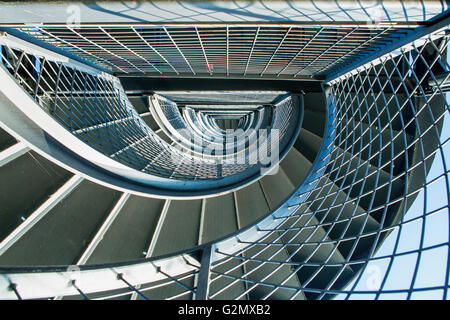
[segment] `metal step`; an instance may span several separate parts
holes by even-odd
[[[108,189],[94,183],[84,180],[69,194],[64,198],[12,246],[0,256],[0,265],[68,265],[76,263],[103,222],[119,197],[119,192]]]
[[[191,291],[187,290],[187,288],[191,288],[193,292],[196,280],[196,276],[192,274],[188,274],[177,277],[176,281],[167,280],[154,282],[150,284],[140,286],[139,290],[147,299],[152,300],[192,300],[194,295]],[[143,298],[137,295],[136,300],[143,300]]]
[[[142,113],[148,112],[149,110],[148,100],[148,96],[136,96],[128,95],[127,97],[135,109],[139,114]]]
[[[234,259],[227,258],[219,263],[211,269],[211,274],[209,290],[209,295],[211,299],[218,300],[232,300],[239,297],[244,300],[248,298],[248,295],[244,293],[248,286],[245,282],[241,280],[244,274],[244,268],[240,259]]]
[[[0,129],[0,151],[2,151],[13,145],[17,143],[17,140],[6,132],[6,131],[1,128]]]
[[[87,294],[87,297],[91,300],[130,300],[131,296],[130,290],[127,288],[123,288],[125,289],[114,290],[97,293],[93,293]],[[83,300],[83,297],[80,295],[73,295],[75,296],[70,296],[58,297],[54,300]]]
[[[22,142],[18,142],[2,151],[0,151],[0,167],[1,167],[27,153],[30,149],[23,143]]]
[[[304,300],[305,298],[302,292],[297,294],[297,290],[278,287],[283,286],[297,288],[301,286],[297,275],[291,267],[291,265],[285,262],[289,262],[289,255],[287,250],[282,245],[281,237],[279,233],[273,233],[258,244],[254,245],[245,251],[243,256],[252,260],[246,262],[244,267],[246,274],[245,278],[251,281],[248,285],[248,296],[250,300],[259,300],[263,299],[278,300],[285,300],[290,299],[295,296],[295,299]],[[251,261],[254,259],[264,261],[268,260],[281,262],[279,263],[267,263],[256,261]],[[278,243],[280,246],[273,245],[269,246],[264,245],[264,243]],[[260,281],[265,284],[259,284]]]
[[[161,227],[159,234],[154,239],[154,248],[152,252],[152,256],[155,256],[172,253],[193,247],[197,245],[199,236],[201,211],[202,207],[202,200],[180,200],[176,201],[171,201]]]
[[[172,139],[166,135],[163,131],[164,130],[158,129],[160,130],[155,131],[156,133],[161,139],[170,144],[172,141]]]
[[[372,165],[383,168],[387,172],[393,171],[394,176],[404,172],[406,166],[405,159],[405,151],[413,140],[413,135],[408,134],[404,131],[393,130],[390,126],[384,129],[375,124],[371,126],[361,121],[357,126],[353,126],[353,122],[350,122],[346,131],[346,138],[341,141],[340,147],[354,154],[361,154],[362,160],[369,160]],[[410,148],[412,155],[412,145]]]
[[[292,217],[283,223],[282,227],[289,229],[282,235],[282,240],[286,247],[287,251],[291,257],[291,261],[298,264],[297,276],[301,284],[306,288],[322,288],[331,289],[338,288],[341,284],[335,281],[341,277],[348,277],[352,276],[354,272],[351,267],[345,264],[345,259],[339,251],[336,243],[326,235],[326,231],[320,224],[313,213],[307,211],[298,217]],[[304,294],[307,299],[315,299],[320,293],[304,291]],[[325,263],[336,265],[330,266],[320,266]]]
[[[394,95],[386,92],[376,95],[365,93],[361,90],[359,94],[355,94],[353,102],[348,104],[348,109],[346,114],[337,114],[338,118],[346,117],[344,123],[355,121],[356,123],[360,122],[364,122],[373,126],[384,127],[388,125],[398,131],[405,130],[407,134],[414,134],[415,128],[414,120],[406,129],[402,123],[406,124],[412,116],[412,111],[408,100],[409,100],[402,87],[400,87],[398,92]],[[365,102],[360,105],[361,101]]]
[[[236,206],[238,214],[238,219],[239,229],[246,227],[263,217],[270,211],[269,205],[267,203],[262,189],[259,183],[254,183],[234,193],[235,195]]]
[[[315,218],[320,222],[324,230],[328,232],[328,236],[333,240],[341,240],[344,238],[350,238],[339,243],[339,250],[344,257],[352,259],[367,254],[375,239],[375,234],[368,235],[370,232],[374,232],[378,230],[380,225],[370,214],[355,202],[348,198],[347,194],[342,191],[330,180],[324,177],[317,186],[318,191],[313,192],[309,198],[312,202],[310,208],[314,213]],[[361,235],[361,229],[365,231],[362,233],[368,236],[355,239],[351,237]]]
[[[294,147],[293,147],[281,162],[280,165],[283,170],[286,174],[290,181],[294,186],[298,186],[299,184],[303,182],[313,164],[302,154]]]
[[[72,174],[32,151],[31,151],[0,167],[0,201],[1,205],[0,210],[0,241],[4,239],[8,235],[33,213],[49,196],[55,192],[70,178]]]
[[[117,216],[107,230],[90,256],[86,263],[89,264],[96,264],[112,262],[127,261],[146,257],[148,249],[164,206],[165,200],[140,197],[131,195],[119,210]]]
[[[314,162],[321,148],[323,140],[320,136],[304,128],[302,128],[299,133],[298,138],[294,144],[295,149],[296,149],[306,158],[312,163]]]
[[[303,122],[302,127],[311,132],[321,137],[324,135],[324,132],[326,124],[326,116],[325,112],[320,112],[315,110],[311,110],[306,108],[304,110],[304,114],[303,118],[308,120],[304,121]]]
[[[366,161],[359,160],[341,149],[337,148],[333,151],[338,153],[335,161],[336,165],[329,174],[330,179],[338,186],[340,186],[342,191],[348,193],[352,199],[359,197],[359,205],[366,210],[370,210],[386,203],[390,200],[396,199],[402,196],[404,191],[404,182],[402,178],[396,178],[385,171],[377,168]],[[383,213],[383,208],[376,211],[372,211],[371,214],[377,221],[381,221]],[[390,208],[398,207],[398,204],[392,204]]]
[[[325,97],[323,92],[308,92],[304,94],[303,93],[304,104],[304,108],[312,111],[325,112],[326,112],[326,104]]]
[[[265,196],[266,200],[269,205],[270,210],[272,210],[281,204],[292,192],[295,188],[291,181],[283,170],[281,166],[278,166],[276,174],[269,174],[265,176],[261,179],[259,181]]]
[[[238,229],[237,215],[235,206],[234,195],[231,193],[217,197],[204,199],[204,204],[201,233],[199,237],[199,244],[203,244],[220,238],[237,231]]]
[[[141,114],[141,117],[148,126],[154,131],[158,130],[159,129],[159,125],[157,123],[154,119],[150,112],[146,112],[146,113]]]

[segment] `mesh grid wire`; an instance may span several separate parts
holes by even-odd
[[[231,139],[225,135],[221,136],[223,141],[219,143],[208,142],[209,132],[217,132],[218,137],[222,135],[217,130],[211,127],[205,138],[193,130],[187,130],[188,126],[184,120],[175,103],[165,98],[160,97],[156,97],[158,104],[155,108],[161,107],[161,111],[174,130],[186,130],[185,132],[177,132],[177,134],[172,140],[182,143],[189,140],[185,148],[193,150],[195,145],[202,148],[202,152],[205,148],[209,148],[205,154],[209,155],[212,150],[216,155],[221,156],[220,162],[224,164],[221,169],[223,177],[238,173],[244,170],[260,161],[266,164],[270,161],[274,162],[279,156],[279,151],[284,150],[290,141],[295,134],[299,112],[297,106],[299,102],[296,96],[291,95],[286,97],[274,105],[276,109],[270,128],[267,132],[261,126],[264,117],[264,113],[258,110],[255,114],[255,120],[248,131],[242,131],[242,136],[231,136]],[[200,125],[200,129],[209,124]],[[201,142],[196,145],[197,140]],[[195,111],[193,117],[196,118]],[[190,139],[185,139],[188,137],[193,137]]]
[[[176,103],[167,99],[158,96],[156,99],[158,103],[154,108],[162,113],[164,118],[168,121],[169,125],[168,131],[171,136],[171,138],[179,143],[183,142],[184,138],[189,141],[186,145],[191,149],[195,149],[197,146],[201,150],[209,146],[214,145],[218,147],[222,147],[224,141],[217,142],[211,141],[214,139],[209,135],[203,134],[199,135],[187,122],[182,116]],[[216,134],[221,137],[223,136],[217,132]],[[178,134],[178,138],[174,136]]]
[[[181,180],[198,180],[217,179],[244,172],[251,167],[253,173],[261,164],[247,162],[245,165],[233,162],[223,164],[183,152],[167,143],[148,127],[131,104],[117,78],[103,73],[88,72],[66,64],[38,57],[21,50],[2,46],[1,60],[9,72],[16,78],[18,82],[40,105],[48,113],[73,134],[90,146],[113,159],[133,169],[160,177]],[[279,136],[282,141],[289,140],[291,136],[286,136],[285,123],[274,121],[272,128],[281,130]],[[284,114],[286,109],[291,113],[297,110],[288,103],[280,103],[278,110]],[[292,127],[298,126],[296,117],[292,115],[287,120],[283,117]]]
[[[63,276],[58,281],[63,281],[64,287],[68,287],[73,289],[70,294],[64,295],[64,299],[71,300],[111,300],[135,299],[140,300],[162,299],[167,300],[184,300],[195,299],[199,292],[198,285],[199,273],[201,269],[197,261],[193,260],[189,254],[181,254],[167,260],[162,260],[150,262],[144,266],[147,272],[156,272],[158,281],[154,279],[150,282],[139,281],[134,274],[125,268],[116,265],[112,267],[102,269],[96,276],[103,279],[108,278],[110,282],[116,282],[115,289],[86,292],[83,288],[86,284],[85,281],[80,281],[74,280],[73,274],[80,271],[77,269],[65,270],[69,272],[56,272],[57,277]],[[10,285],[8,289],[14,297],[19,300],[28,299],[23,294],[23,287],[10,280]],[[44,296],[39,297],[47,300],[63,298],[62,296],[56,296],[52,295]],[[49,293],[55,293],[50,290]],[[175,263],[176,268],[173,267]],[[121,284],[119,287],[117,283]]]
[[[324,173],[317,177],[313,175],[304,183],[311,187],[288,200],[289,206],[281,209],[291,213],[277,219],[280,223],[277,228],[257,230],[264,235],[257,241],[238,240],[245,247],[234,253],[216,251],[217,255],[223,258],[213,263],[209,298],[216,299],[232,295],[237,299],[358,299],[403,299],[426,298],[448,299],[449,281],[449,221],[448,217],[450,190],[449,178],[450,142],[449,94],[442,91],[449,79],[449,64],[447,58],[448,36],[440,32],[440,39],[432,35],[396,52],[391,53],[329,83],[327,89],[329,115],[327,136],[331,142],[324,146],[319,156],[328,161],[313,170]]]
[[[220,299],[225,296],[240,299],[319,299],[448,298],[449,276],[449,216],[450,190],[448,165],[450,154],[450,115],[448,85],[450,68],[447,53],[449,41],[448,31],[433,34],[378,59],[328,83],[325,87],[328,105],[327,129],[324,135],[324,144],[308,177],[293,196],[271,218],[279,223],[275,227],[267,229],[256,226],[259,238],[252,242],[241,233],[235,237],[242,246],[240,250],[232,252],[220,249],[220,243],[215,244],[214,258],[210,271],[208,299]],[[197,284],[186,286],[167,275],[170,280],[184,289],[179,295],[197,293]],[[129,289],[133,292],[140,291],[136,286]]]
[[[84,293],[79,287],[79,295],[66,297],[69,299],[77,299],[81,297],[86,300],[103,300],[131,298],[134,294],[134,298],[141,300],[148,300],[157,298],[167,300],[176,300],[180,299],[184,300],[194,299],[197,291],[196,284],[196,280],[198,276],[198,269],[177,276],[173,276],[161,269],[159,273],[164,275],[165,279],[155,282],[139,284],[134,284],[129,282],[126,277],[122,275],[123,279],[121,279],[127,286],[122,289],[113,290],[109,291],[92,293]],[[162,296],[161,292],[166,292]]]
[[[215,26],[211,27],[199,26],[182,27],[136,26],[127,27],[121,26],[84,26],[77,28],[65,26],[44,26],[20,27],[20,30],[32,36],[72,52],[118,74],[193,75],[264,75],[293,77],[304,76],[318,76],[328,74],[336,67],[377,50],[382,45],[385,38],[400,38],[406,34],[407,28],[379,26],[374,25],[370,28],[363,26],[350,27],[290,26],[283,27],[263,26]]]
[[[189,142],[188,147],[191,149],[196,147],[205,148],[212,146],[219,150],[225,148],[224,144],[228,144],[236,145],[235,149],[237,149],[239,144],[245,144],[248,138],[249,132],[242,129],[251,129],[251,127],[245,128],[236,128],[241,130],[236,132],[232,131],[228,132],[219,128],[215,122],[210,116],[206,114],[207,122],[200,122],[193,108],[185,107],[182,115],[180,111],[178,105],[174,102],[159,96],[155,96],[158,104],[153,106],[157,112],[161,111],[169,123],[172,128],[169,129],[170,133],[177,133],[188,138]],[[264,108],[262,111],[258,110],[253,114],[252,120],[264,119]],[[252,121],[253,128],[264,128],[264,124],[258,125],[258,121]],[[234,138],[242,138],[234,142]],[[173,137],[172,140],[179,140]]]

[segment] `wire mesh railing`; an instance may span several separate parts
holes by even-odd
[[[335,66],[347,63],[365,54],[367,50],[376,51],[378,47],[384,45],[386,37],[400,38],[407,33],[408,28],[398,27],[394,24],[382,25],[371,24],[354,26],[269,26],[225,26],[221,25],[203,26],[145,26],[102,25],[90,26],[84,25],[77,28],[65,25],[57,26],[44,26],[23,27],[19,29],[36,38],[65,49],[114,72],[125,74],[186,75],[231,75],[264,77],[269,76],[295,78],[303,76],[323,76],[332,71]],[[98,44],[112,42],[118,45],[105,47]]]
[[[219,132],[217,128],[213,127],[212,119],[200,112],[198,116],[205,120],[204,124],[196,118],[186,122],[180,112],[176,103],[158,95],[154,95],[151,99],[151,109],[155,119],[166,133],[176,144],[188,151],[203,157],[208,157],[218,163],[224,164],[222,170],[226,172],[238,172],[247,166],[257,164],[258,160],[266,165],[268,162],[274,164],[278,162],[274,158],[280,156],[279,151],[285,152],[290,141],[297,136],[300,121],[298,120],[301,113],[296,109],[300,102],[297,95],[286,95],[273,106],[276,110],[272,123],[268,121],[269,117],[266,113],[273,113],[272,109],[261,108],[252,113],[251,120],[246,130],[232,130]],[[195,120],[199,130],[205,129],[205,132],[189,129],[188,122],[193,124]],[[196,113],[192,109],[190,114],[196,117]],[[212,135],[221,138],[211,140]]]
[[[449,94],[442,90],[450,78],[447,54],[449,39],[444,29],[374,61],[329,83],[327,88],[329,108],[328,129],[325,136],[329,138],[319,155],[326,163],[317,162],[312,171],[323,171],[322,175],[308,177],[298,191],[272,220],[279,221],[274,227],[264,227],[264,223],[257,227],[260,237],[255,240],[237,236],[238,250],[218,249],[211,270],[211,284],[219,283],[210,294],[210,298],[230,297],[240,299],[246,298],[271,299],[343,299],[447,298],[449,282],[449,222],[448,217],[450,190],[448,171],[449,157]]]
[[[200,288],[211,299],[381,299],[448,298],[450,272],[449,247],[449,219],[450,189],[448,168],[450,156],[450,98],[447,88],[450,80],[448,50],[450,40],[447,27],[414,41],[326,83],[324,87],[328,105],[326,130],[323,137],[323,145],[307,177],[289,198],[264,219],[233,236],[212,245],[209,254],[193,272],[198,274],[195,287],[186,287],[180,295],[197,293]],[[0,288],[9,288],[9,295],[20,297],[23,283],[33,278],[14,276]],[[131,292],[142,293],[135,287],[147,282],[138,280],[130,286],[116,275],[116,280],[124,282]],[[176,272],[165,271],[165,277],[180,285]],[[85,295],[82,283],[75,282],[73,288],[75,294]],[[115,267],[98,269],[103,272],[110,271]],[[35,273],[34,280],[43,275]],[[201,249],[208,254],[208,248]],[[207,278],[200,278],[206,272]]]
[[[166,142],[148,127],[130,103],[118,79],[114,76],[93,70],[80,69],[76,65],[34,52],[23,46],[15,46],[11,36],[3,35],[1,60],[5,68],[45,112],[50,115],[63,127],[87,145],[113,161],[107,170],[114,170],[114,162],[122,164],[121,169],[113,172],[140,183],[148,183],[155,187],[173,189],[186,188],[190,190],[199,189],[211,191],[212,186],[238,187],[240,183],[259,177],[258,169],[263,165],[258,160],[253,163],[219,163],[201,156],[193,155],[178,149]],[[287,121],[293,128],[299,128],[299,103],[292,108],[286,104],[292,115]],[[84,158],[94,157],[91,152],[78,152]],[[284,138],[284,134],[289,130],[280,130],[280,140]],[[276,123],[271,130],[279,130]],[[69,146],[71,150],[77,152],[74,146]],[[101,167],[101,162],[92,161]],[[286,108],[281,106],[278,110],[282,111]],[[209,185],[210,180],[215,181]]]
[[[197,293],[197,281],[200,268],[198,261],[188,254],[184,254],[174,257],[164,258],[157,261],[130,263],[126,264],[105,266],[101,268],[92,268],[81,266],[56,267],[44,268],[38,271],[34,268],[32,272],[38,272],[39,277],[30,276],[29,272],[32,268],[11,268],[3,267],[1,272],[4,276],[0,277],[0,286],[7,290],[2,292],[2,299],[52,299],[56,298],[94,300],[129,298],[145,300],[154,299],[156,295],[161,299],[194,299]],[[161,297],[161,291],[166,293]]]

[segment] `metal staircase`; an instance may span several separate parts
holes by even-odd
[[[5,25],[1,37],[0,106],[0,298],[9,299],[284,299],[416,298],[425,296],[447,299],[450,269],[448,260],[449,152],[449,13],[447,8],[434,17],[412,26],[399,19],[399,25],[351,26],[344,20],[333,25],[200,25],[174,26],[86,24],[76,28],[55,23],[38,26]],[[125,90],[130,77],[165,77],[221,79],[228,76],[244,85],[241,90],[210,90],[181,90],[147,89],[138,93]],[[244,90],[248,77],[255,81],[289,79],[298,83],[298,90]],[[439,280],[425,281],[431,265],[442,266]],[[397,269],[414,271],[402,284]],[[309,82],[319,82],[321,90],[311,89]],[[408,229],[419,223],[414,233]],[[430,256],[440,251],[440,259]]]

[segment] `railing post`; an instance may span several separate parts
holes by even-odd
[[[197,287],[196,300],[208,300],[209,292],[210,264],[211,266],[211,253],[212,247],[208,246],[203,249],[201,260],[201,265],[198,276]]]
[[[10,283],[9,288],[9,290],[13,291],[15,294],[18,300],[22,300],[22,298],[17,289],[17,284],[15,283]]]

